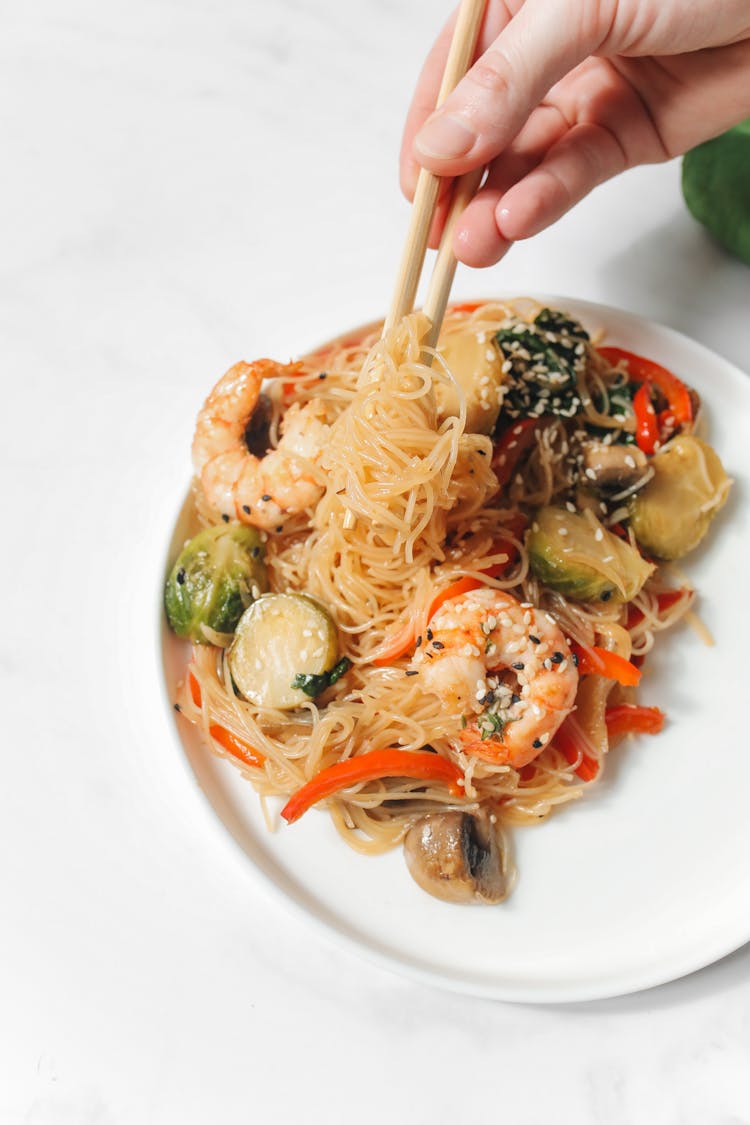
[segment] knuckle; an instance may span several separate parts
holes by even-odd
[[[474,84],[482,90],[491,95],[499,98],[507,96],[510,92],[511,86],[511,72],[506,60],[497,52],[488,52],[471,68],[471,78]]]

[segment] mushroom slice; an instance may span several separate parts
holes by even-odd
[[[497,903],[505,899],[508,889],[503,852],[495,829],[488,814],[483,811],[473,814],[456,810],[430,813],[419,819],[408,832],[404,841],[404,855],[411,875],[423,890],[443,900],[459,903]]]
[[[617,493],[632,490],[649,479],[648,462],[645,454],[635,445],[611,444],[595,441],[585,442],[582,449],[583,457],[583,468],[587,485],[599,492],[606,493]]]

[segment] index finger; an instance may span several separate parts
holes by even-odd
[[[412,201],[421,165],[415,160],[412,149],[414,138],[426,120],[435,109],[456,20],[455,10],[437,38],[424,63],[407,115],[400,149],[400,180],[402,192]],[[512,7],[521,7],[518,2],[514,5],[501,1],[497,3],[490,0],[486,9],[479,35],[475,57],[480,57],[512,18]]]

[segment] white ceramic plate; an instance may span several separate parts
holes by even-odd
[[[697,610],[717,641],[707,648],[685,624],[663,636],[647,664],[639,699],[663,708],[670,719],[662,735],[629,740],[610,754],[605,776],[582,797],[537,827],[514,830],[513,842],[519,881],[508,903],[495,907],[452,906],[425,895],[409,877],[400,851],[378,858],[362,857],[344,846],[326,816],[311,810],[298,824],[268,833],[254,791],[229,764],[212,757],[189,724],[176,718],[176,737],[221,824],[243,850],[251,866],[299,912],[349,948],[395,970],[460,991],[516,1001],[567,1001],[614,996],[665,982],[709,964],[750,940],[750,754],[747,749],[748,603],[745,580],[750,561],[750,522],[743,514],[750,474],[750,379],[726,361],[676,332],[612,308],[558,297],[543,300],[580,318],[591,333],[605,329],[607,342],[643,354],[675,370],[702,394],[708,417],[708,434],[736,485],[705,543],[686,560],[685,570],[699,591]],[[165,678],[170,707],[184,669],[185,649],[161,623]],[[167,551],[170,562],[186,536],[190,510],[184,506]]]

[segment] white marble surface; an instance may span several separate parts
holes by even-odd
[[[154,642],[155,583],[166,533],[189,475],[188,447],[195,408],[212,379],[239,356],[286,355],[385,310],[408,213],[396,186],[401,121],[419,61],[448,5],[388,0],[245,2],[238,0],[33,1],[3,8],[0,65],[2,141],[0,300],[3,404],[0,674],[4,706],[0,831],[0,1122],[15,1125],[126,1125],[255,1122],[503,1120],[597,1124],[739,1125],[749,1121],[750,947],[684,980],[629,997],[576,1005],[523,1007],[435,991],[338,951],[265,894],[210,819],[170,736]],[[714,247],[684,212],[675,164],[636,171],[602,188],[566,219],[483,275],[458,274],[457,294],[544,290],[612,304],[664,321],[747,368],[749,271]]]

